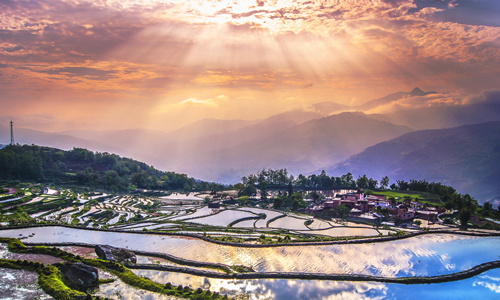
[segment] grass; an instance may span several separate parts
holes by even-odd
[[[55,247],[38,246],[30,247],[26,247],[20,240],[12,238],[0,238],[0,242],[7,243],[9,251],[17,253],[29,253],[44,254],[54,256],[70,262],[80,262],[107,271],[116,276],[125,283],[138,288],[153,292],[195,300],[224,299],[228,299],[227,296],[223,296],[218,293],[208,291],[204,291],[200,289],[194,290],[188,287],[176,287],[160,284],[149,279],[137,275],[123,265],[116,262],[98,259],[83,258]],[[19,269],[24,269],[37,272],[39,276],[39,284],[46,293],[59,300],[65,300],[88,299],[87,295],[81,292],[71,289],[64,284],[59,270],[53,266],[44,266],[43,264],[24,261],[15,261],[0,259],[0,267]]]
[[[367,191],[371,191],[377,195],[383,195],[389,198],[390,197],[399,198],[398,200],[402,199],[407,196],[414,200],[418,198],[418,201],[424,203],[437,205],[442,203],[440,199],[439,195],[434,194],[426,192],[410,191],[404,191],[382,190],[376,190],[364,189]]]
[[[0,267],[13,269],[24,270],[35,272],[38,274],[38,285],[42,288],[44,292],[59,300],[67,300],[86,299],[87,295],[79,291],[74,290],[66,286],[63,282],[61,273],[55,266],[49,265],[47,266],[40,263],[23,260],[17,260],[0,259]],[[9,247],[10,249],[10,242]]]

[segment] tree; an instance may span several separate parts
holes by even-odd
[[[372,178],[370,178],[368,182],[368,187],[371,189],[376,189],[378,185],[378,181]]]
[[[470,210],[468,208],[465,208],[459,213],[459,217],[461,225],[462,226],[467,226],[467,222],[470,220],[472,215]]]
[[[273,208],[277,209],[281,209],[283,203],[283,199],[281,195],[280,197],[276,197],[274,200],[273,204]]]
[[[363,177],[359,176],[356,182],[358,187],[361,188],[368,188],[369,184],[369,180],[366,175],[361,176]]]
[[[398,188],[398,186],[394,183],[390,186],[391,190],[397,190]]]
[[[267,199],[267,183],[265,181],[261,181],[259,185],[261,190],[261,199],[263,199],[263,200]]]
[[[291,206],[293,210],[297,210],[300,208],[305,208],[306,206],[306,202],[304,201],[301,193],[294,193],[292,196],[292,201]]]
[[[350,172],[345,175],[343,175],[341,176],[342,182],[345,187],[355,187],[356,183],[354,180],[353,176]]]
[[[237,201],[239,206],[243,206],[247,204],[248,203],[249,197],[247,196],[242,196],[240,197],[239,197]]]
[[[409,188],[409,183],[403,180],[397,180],[397,182],[399,190],[408,190]]]
[[[387,189],[389,187],[390,181],[388,176],[384,176],[386,177],[383,177],[380,183],[380,187],[383,189]]]
[[[317,191],[314,191],[311,196],[314,202],[317,202],[318,201],[320,197],[316,192]]]

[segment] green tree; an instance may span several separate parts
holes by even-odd
[[[305,208],[306,206],[306,202],[304,201],[301,193],[295,193],[292,195],[292,199],[291,206],[293,210],[297,210],[301,208]]]
[[[273,208],[277,209],[281,209],[281,208],[283,204],[283,197],[281,196],[275,198],[273,204]]]
[[[239,197],[237,201],[239,206],[243,206],[247,205],[249,198],[249,196],[243,196]]]
[[[372,178],[370,178],[368,182],[368,187],[371,189],[376,189],[378,185],[378,181]]]
[[[357,187],[362,188],[368,188],[369,186],[369,180],[366,175],[362,175],[364,176],[358,176],[358,178],[356,182],[357,186]]]
[[[471,218],[472,214],[469,208],[465,208],[459,213],[459,217],[461,225],[462,226],[466,227],[468,222]]]
[[[388,176],[384,176],[386,177],[383,177],[380,183],[380,187],[383,189],[387,189],[389,187],[390,181]]]

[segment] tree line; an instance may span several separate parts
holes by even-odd
[[[0,179],[7,180],[14,180],[69,183],[107,189],[113,191],[129,191],[137,188],[142,189],[174,190],[181,191],[204,190],[221,190],[225,189],[224,185],[196,180],[184,174],[160,171],[142,162],[105,152],[95,152],[81,148],[74,148],[68,151],[34,145],[9,145],[0,150]]]

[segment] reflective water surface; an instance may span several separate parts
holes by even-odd
[[[201,288],[226,294],[233,297],[239,294],[244,294],[249,299],[265,299],[284,300],[307,299],[413,299],[421,300],[426,299],[500,299],[500,269],[488,271],[476,277],[460,281],[437,284],[406,285],[400,284],[391,284],[372,282],[350,282],[306,280],[263,279],[257,280],[228,280],[208,278],[184,274],[157,271],[133,270],[136,274],[147,277],[160,283],[165,283],[169,282],[174,285],[188,285],[192,288]]]
[[[136,250],[162,252],[192,260],[250,266],[260,272],[280,271],[289,272],[340,273],[361,274],[391,277],[420,276],[448,274],[471,268],[482,263],[499,259],[500,237],[473,237],[445,234],[425,235],[391,242],[343,245],[307,246],[252,248],[235,247],[215,244],[192,238],[146,234],[107,232],[56,227],[41,227],[18,230],[0,230],[0,236],[9,237],[27,236],[32,233],[36,234],[22,241],[30,242],[46,242],[50,243],[75,242],[93,244],[104,244]]]
[[[210,225],[215,226],[226,226],[233,221],[243,218],[248,217],[255,217],[256,215],[249,212],[234,210],[225,210],[219,213],[205,217],[193,219],[191,219],[187,222]]]

